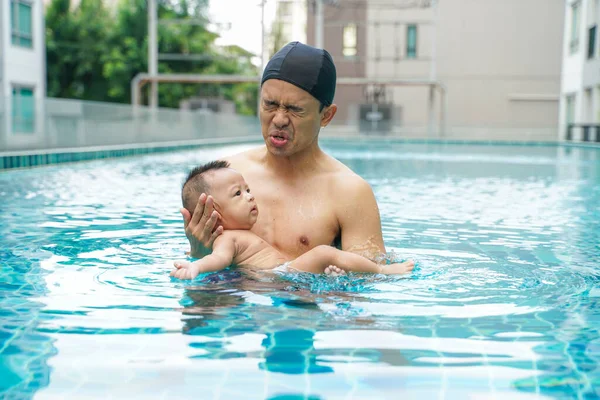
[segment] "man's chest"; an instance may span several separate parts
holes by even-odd
[[[296,257],[318,245],[325,244],[332,244],[339,233],[339,228],[334,206],[328,198],[326,191],[312,187],[294,188],[277,187],[273,185],[269,190],[265,187],[254,191],[259,209],[259,217],[253,231],[281,252],[291,257]]]

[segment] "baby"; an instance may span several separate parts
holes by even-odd
[[[194,279],[198,274],[222,270],[231,265],[262,270],[270,270],[283,264],[294,270],[315,273],[326,273],[332,275],[342,275],[348,271],[390,274],[403,274],[413,271],[414,261],[385,265],[379,265],[362,256],[325,245],[321,245],[292,260],[282,254],[250,230],[257,220],[259,211],[253,195],[240,172],[230,168],[226,161],[214,161],[191,170],[182,188],[182,204],[192,215],[201,193],[209,194],[214,198],[215,209],[219,212],[224,232],[213,242],[213,253],[193,262],[178,261],[174,263],[176,268],[169,275],[181,279]]]

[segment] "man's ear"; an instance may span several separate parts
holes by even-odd
[[[331,104],[330,106],[326,107],[321,118],[321,119],[320,123],[322,128],[328,125],[335,115],[337,111],[337,105],[335,104]]]

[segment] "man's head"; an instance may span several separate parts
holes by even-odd
[[[190,170],[182,187],[182,204],[192,215],[197,204],[200,194],[205,193],[213,197],[215,210],[221,215],[221,224],[225,230],[248,230],[254,225],[258,216],[258,208],[249,188],[242,175],[235,170],[230,168],[229,163],[225,161],[213,161]]]
[[[328,125],[338,109],[333,102],[336,83],[336,68],[330,55],[327,51],[296,42],[291,42],[276,53],[266,66],[261,83],[261,100],[260,115],[263,137],[270,152],[275,155],[290,156],[306,149],[316,142],[320,128]]]

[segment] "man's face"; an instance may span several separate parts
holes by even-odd
[[[258,215],[258,209],[254,197],[250,192],[248,185],[241,174],[235,170],[228,168],[214,171],[207,178],[211,190],[211,195],[215,201],[215,208],[221,216],[221,222],[224,229],[231,230],[235,229],[248,230],[256,223]]]
[[[319,112],[320,102],[307,92],[287,82],[275,79],[269,79],[262,85],[261,94],[260,119],[263,137],[270,153],[281,156],[290,156],[307,148],[316,141],[322,121],[322,113]]]

